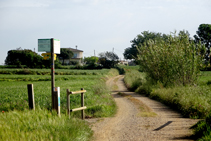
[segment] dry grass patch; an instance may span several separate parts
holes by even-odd
[[[130,95],[124,93],[120,93],[120,91],[118,94],[129,99],[140,111],[140,114],[139,112],[138,116],[145,117],[153,117],[157,116],[156,112],[155,114],[152,109],[146,105],[141,101],[135,98]]]

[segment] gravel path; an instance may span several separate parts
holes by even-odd
[[[117,76],[117,77],[110,79],[107,84],[111,86],[117,85],[119,89],[115,91],[114,90],[112,94],[117,104],[118,108],[117,114],[113,118],[91,119],[86,120],[91,123],[92,129],[94,132],[94,140],[97,141],[155,141],[176,140],[180,141],[185,140],[194,140],[190,138],[192,132],[189,128],[197,122],[198,120],[191,119],[187,118],[183,118],[182,115],[172,110],[168,107],[164,105],[159,102],[152,100],[147,97],[139,95],[133,92],[129,92],[126,88],[123,81],[124,76]],[[144,113],[157,113],[155,114],[150,114],[146,117],[144,117],[140,107],[144,107],[149,110]],[[118,94],[120,91],[123,95]]]

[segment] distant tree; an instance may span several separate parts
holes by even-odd
[[[143,31],[143,32],[140,33],[142,34],[138,34],[133,40],[131,40],[132,45],[131,43],[131,47],[126,48],[123,54],[125,59],[133,59],[137,58],[138,52],[137,48],[142,46],[145,42],[149,40],[149,39],[154,40],[164,39],[164,40],[168,38],[168,36],[164,34],[152,32],[147,31]]]
[[[98,62],[99,58],[95,56],[90,56],[92,57],[86,57],[84,58],[84,62],[86,62],[86,64],[93,65],[91,64],[96,64]]]
[[[204,44],[206,48],[205,57],[206,62],[209,62],[211,64],[210,54],[211,40],[211,24],[200,24],[198,28],[198,31],[196,31],[196,35],[194,35],[195,42],[198,43],[199,43],[200,40],[202,44]]]
[[[60,57],[58,58],[63,60],[62,64],[64,65],[64,60],[67,59],[71,59],[73,56],[73,52],[70,50],[65,48],[61,48],[60,52],[61,53],[56,56]]]
[[[6,56],[5,63],[7,65],[16,65],[20,67],[21,65],[25,65],[30,68],[42,68],[43,66],[43,58],[41,56],[34,52],[30,50],[26,49],[23,50],[19,48],[18,50],[12,50],[8,51],[7,58]]]
[[[101,53],[99,55],[99,61],[102,66],[103,64],[103,67],[107,68],[111,68],[116,66],[117,65],[119,61],[117,60],[119,59],[118,55],[113,52],[107,52],[109,51]]]

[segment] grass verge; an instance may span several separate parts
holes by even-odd
[[[58,117],[56,113],[52,113],[47,110],[36,109],[36,111],[31,111],[27,110],[21,111],[14,111],[2,113],[0,113],[0,140],[20,140],[24,141],[29,140],[66,140],[79,141],[83,140],[85,141],[89,140],[92,135],[92,132],[87,123],[79,119],[73,118],[67,118],[67,116],[63,115],[60,116],[62,117]]]

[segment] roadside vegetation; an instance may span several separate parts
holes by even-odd
[[[138,52],[136,60],[139,64],[140,69],[126,69],[126,75],[124,80],[128,88],[138,93],[140,93],[162,102],[181,112],[185,117],[204,119],[193,127],[194,131],[195,138],[199,140],[211,140],[211,132],[210,128],[211,122],[211,94],[210,96],[211,90],[210,84],[211,80],[211,72],[200,71],[200,69],[203,69],[205,64],[203,59],[206,57],[205,52],[205,46],[200,42],[197,43],[190,40],[188,36],[182,32],[178,35],[175,34],[167,36],[165,39],[151,39],[138,46]]]
[[[88,70],[55,70],[58,72],[55,78],[55,86],[60,87],[61,118],[57,117],[56,113],[52,112],[51,107],[51,79],[49,73],[50,70],[28,69],[26,70],[31,73],[27,75],[12,73],[19,71],[25,71],[23,70],[10,69],[5,72],[12,72],[9,74],[0,74],[0,87],[1,91],[0,100],[0,140],[13,140],[17,139],[24,140],[74,140],[91,140],[92,132],[87,123],[80,119],[81,115],[81,111],[72,112],[69,120],[67,113],[66,89],[73,91],[77,91],[83,88],[88,91],[85,94],[85,105],[88,108],[85,110],[86,118],[101,117],[106,117],[113,116],[116,111],[116,105],[110,93],[110,89],[106,87],[105,82],[108,78],[119,74],[116,69]],[[34,85],[35,111],[28,110],[28,103],[27,84],[32,84]],[[70,103],[71,109],[80,107],[80,95],[70,95]]]

